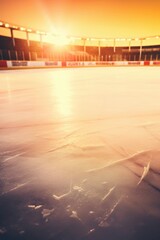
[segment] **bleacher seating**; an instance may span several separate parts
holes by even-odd
[[[69,45],[64,49],[60,51],[56,49],[54,45],[50,43],[42,43],[39,41],[29,41],[29,45],[26,39],[22,39],[14,38],[14,40],[10,37],[0,36],[0,60],[62,60],[62,61],[66,60],[79,61],[95,60],[104,61],[121,61],[125,60],[129,61],[148,60],[160,60],[160,45],[148,46],[143,46],[141,56],[140,55],[140,46],[128,47],[108,47],[100,46],[100,56],[99,53],[99,46],[85,46],[87,47],[76,45]]]

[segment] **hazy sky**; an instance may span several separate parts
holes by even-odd
[[[154,35],[160,35],[160,0],[80,0],[8,0],[0,0],[0,19],[8,22],[41,30],[66,33],[75,36],[98,37],[130,37]]]

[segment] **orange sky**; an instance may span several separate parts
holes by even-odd
[[[23,0],[1,0],[0,5],[0,16],[1,20],[20,25],[46,31],[60,32],[75,36],[94,37],[135,37],[140,36],[140,37],[160,34],[160,16],[159,12],[160,6],[160,0],[94,0]]]

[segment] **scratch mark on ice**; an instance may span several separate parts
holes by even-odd
[[[144,167],[144,170],[140,179],[137,185],[138,186],[143,180],[147,175],[149,171],[150,167],[150,162],[148,162],[147,166]]]

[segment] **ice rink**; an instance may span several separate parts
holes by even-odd
[[[160,240],[160,234],[159,226],[160,220],[160,67],[98,67],[96,68],[40,69],[1,71],[0,76],[0,213],[0,239],[15,240],[23,239],[30,240],[34,239],[57,240],[101,240],[106,239],[115,240],[119,239],[134,240]]]

